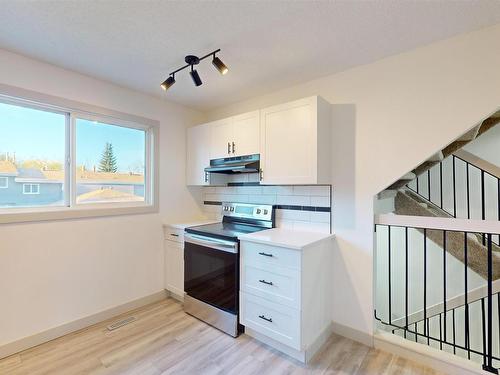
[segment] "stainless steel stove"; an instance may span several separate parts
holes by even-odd
[[[223,218],[221,223],[198,226],[186,228],[184,253],[185,257],[184,287],[185,291],[184,310],[188,313],[235,337],[240,333],[238,321],[239,309],[239,236],[245,234],[273,228],[275,223],[273,206],[265,205],[238,203],[222,203],[222,210]]]

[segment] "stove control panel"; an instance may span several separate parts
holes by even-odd
[[[222,202],[222,213],[224,216],[239,217],[250,219],[262,220],[269,221],[273,221],[273,206],[271,205],[250,204],[244,203],[240,203]]]

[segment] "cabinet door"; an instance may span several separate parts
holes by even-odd
[[[261,111],[261,157],[262,179],[261,184],[317,184],[317,105],[316,98],[312,97],[268,108]]]
[[[210,159],[215,159],[229,157],[233,156],[231,144],[233,140],[233,127],[232,118],[225,119],[216,121],[210,123]]]
[[[254,111],[233,117],[234,136],[232,141],[234,144],[233,156],[238,156],[256,154],[260,154],[260,111]]]
[[[204,168],[208,166],[210,161],[210,153],[208,141],[210,134],[210,126],[207,124],[206,124],[188,128],[187,133],[187,168],[186,173],[187,185],[207,185],[209,182],[209,176],[204,172]]]
[[[179,296],[183,297],[184,293],[184,253],[183,244],[171,241],[165,241],[165,289]]]

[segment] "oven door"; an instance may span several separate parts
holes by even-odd
[[[185,256],[184,288],[187,295],[208,304],[223,310],[234,314],[238,314],[239,267],[238,243],[211,238],[194,234],[186,233],[185,237],[184,258]]]

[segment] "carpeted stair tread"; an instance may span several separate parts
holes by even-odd
[[[445,147],[442,151],[445,158],[449,156],[458,150],[462,148],[470,142],[471,141],[454,141],[449,145]]]
[[[433,160],[435,161],[426,161],[421,164],[412,171],[414,173],[418,176],[424,173],[431,168],[436,165],[441,161],[437,161]]]
[[[500,117],[491,117],[483,121],[480,127],[477,135],[476,138],[480,136],[495,126],[499,123],[500,123]]]

